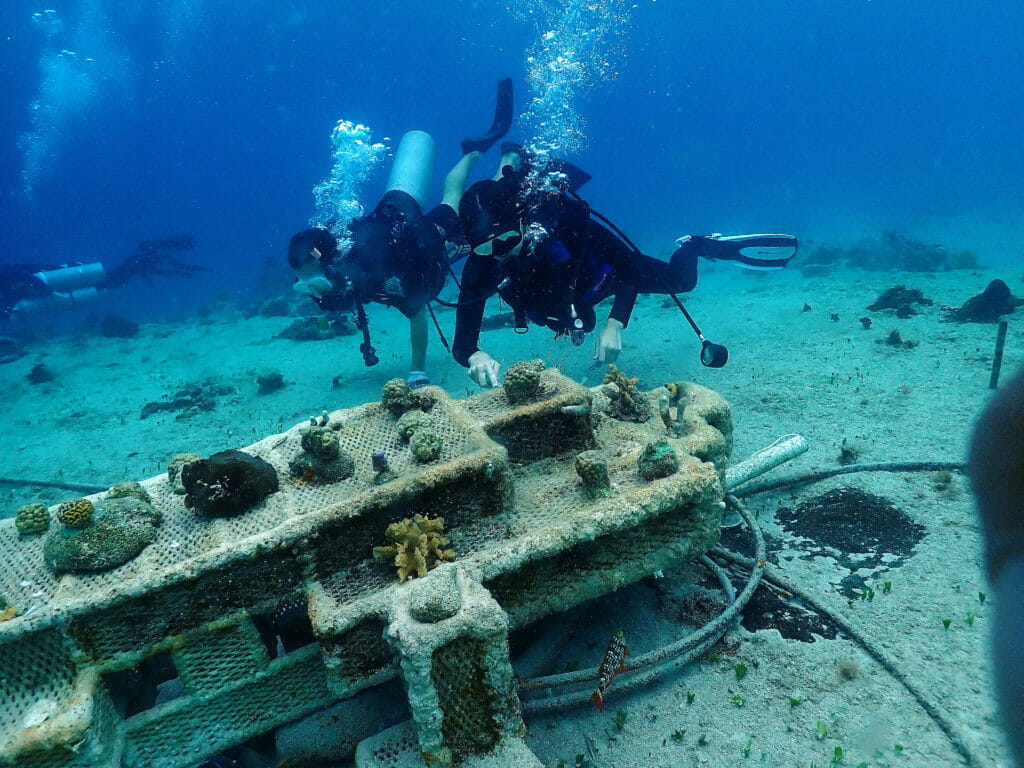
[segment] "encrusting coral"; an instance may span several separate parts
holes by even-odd
[[[15,525],[19,533],[23,535],[30,535],[39,534],[47,531],[50,524],[50,517],[46,505],[35,503],[20,507],[17,511],[15,518]]]
[[[391,561],[397,568],[400,582],[405,582],[411,577],[423,577],[441,562],[454,560],[454,550],[443,548],[451,542],[443,536],[444,518],[429,518],[416,514],[412,519],[406,519],[389,525],[386,531],[386,537],[392,544],[373,548],[374,559]]]
[[[57,517],[59,521],[69,528],[83,528],[89,524],[93,514],[93,503],[86,498],[77,498],[60,504],[57,511]]]
[[[640,423],[646,422],[653,415],[651,406],[647,398],[638,388],[638,378],[632,378],[628,377],[614,365],[609,365],[609,373],[605,374],[603,391],[609,396],[611,402],[607,410],[608,415],[618,420]]]

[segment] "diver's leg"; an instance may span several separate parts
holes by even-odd
[[[463,155],[447,174],[445,178],[443,187],[442,204],[446,204],[458,214],[460,200],[467,187],[468,178],[476,164],[484,153],[477,151],[472,151]]]
[[[427,312],[425,308],[409,318],[411,350],[411,366],[413,371],[421,372],[425,370],[426,364],[426,354],[428,338],[428,329]]]
[[[498,168],[494,176],[494,180],[499,180],[504,176],[506,166],[512,172],[518,171],[522,164],[522,155],[519,146],[511,143],[502,144],[502,149],[503,153],[498,165]]]

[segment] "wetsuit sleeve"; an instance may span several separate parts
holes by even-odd
[[[494,294],[501,279],[501,270],[492,258],[471,254],[466,260],[463,270],[456,315],[456,325],[452,349],[455,360],[464,367],[468,367],[470,355],[478,351],[478,341],[487,299]]]
[[[613,267],[616,279],[615,296],[610,316],[627,326],[638,294],[643,293],[684,293],[693,290],[697,281],[697,256],[694,251],[681,248],[675,252],[669,263],[634,251],[601,224],[591,221],[587,230],[587,243],[590,250],[596,252],[598,258]]]

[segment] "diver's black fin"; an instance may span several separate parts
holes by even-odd
[[[477,138],[462,140],[461,148],[464,155],[475,151],[485,152],[500,139],[505,136],[510,129],[513,117],[513,82],[511,78],[505,78],[498,82],[496,104],[493,122],[488,132]]]
[[[701,240],[701,254],[707,258],[733,261],[745,268],[761,270],[772,270],[784,268],[797,252],[798,244],[796,236],[785,234],[754,234],[750,235],[728,236],[714,235]]]

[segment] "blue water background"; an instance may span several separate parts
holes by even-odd
[[[312,187],[330,172],[330,131],[339,118],[369,124],[378,138],[421,127],[438,140],[437,195],[445,169],[458,159],[458,140],[489,125],[495,81],[505,74],[515,77],[519,109],[527,100],[525,51],[543,30],[524,19],[525,0],[512,13],[505,4],[488,2],[105,2],[97,0],[52,3],[66,29],[48,40],[30,18],[45,6],[10,0],[0,7],[3,116],[0,126],[0,262],[120,261],[140,239],[191,232],[200,245],[189,257],[216,269],[200,281],[160,281],[159,303],[147,291],[123,292],[122,305],[145,302],[154,318],[193,306],[217,292],[247,288],[268,260],[282,260],[287,240],[313,213]],[[574,105],[587,120],[588,147],[572,159],[594,174],[586,196],[652,253],[667,255],[674,237],[687,232],[787,231],[837,239],[977,212],[1019,217],[1023,202],[1024,4],[1009,2],[814,0],[706,3],[640,0],[625,35],[608,48],[616,78],[592,85]],[[30,129],[31,103],[40,97],[40,56],[48,46],[75,48],[79,57],[90,56],[93,43],[104,73],[87,108],[64,124],[30,197],[24,192],[22,135]],[[1021,260],[1024,246],[1014,253],[983,253],[986,261]],[[365,188],[371,205],[384,183],[380,173]],[[86,16],[102,22],[84,30],[79,25]]]

